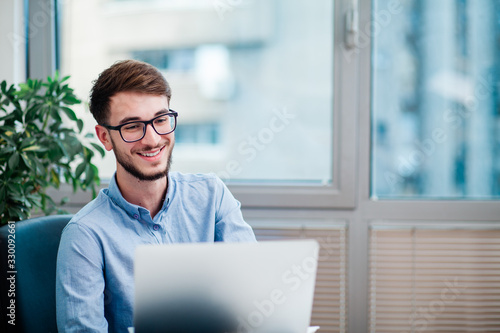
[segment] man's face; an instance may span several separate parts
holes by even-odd
[[[117,162],[117,172],[120,173],[124,171],[136,178],[143,181],[148,181],[157,180],[167,176],[171,161],[171,154],[175,141],[174,132],[164,135],[158,135],[150,124],[147,127],[145,136],[139,141],[128,143],[122,140],[119,131],[113,130],[108,130],[103,127],[98,125],[96,128],[97,135],[108,151],[112,149],[115,154]],[[167,96],[151,95],[134,92],[120,92],[110,98],[110,112],[107,125],[116,126],[135,120],[143,121],[147,121],[164,112],[168,112],[169,107]]]

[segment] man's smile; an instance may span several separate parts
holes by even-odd
[[[142,157],[148,158],[150,159],[158,156],[163,150],[166,146],[162,146],[161,148],[157,149],[153,149],[143,150],[136,153]]]
[[[145,152],[141,153],[142,152],[138,153],[143,156],[150,157],[152,157],[158,155],[163,148],[160,149],[155,152],[147,153]]]

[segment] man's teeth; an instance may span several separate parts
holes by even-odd
[[[157,151],[153,153],[140,153],[142,156],[151,157],[158,155],[160,152],[160,150]]]

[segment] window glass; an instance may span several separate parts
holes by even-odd
[[[446,0],[440,1],[402,0],[395,1],[374,0],[372,16],[372,126],[372,196],[380,198],[459,198],[484,199],[500,197],[500,113],[499,94],[500,2],[491,0],[487,1]]]
[[[79,96],[87,98],[92,82],[104,68],[121,59],[132,58],[149,62],[161,70],[171,85],[173,93],[170,107],[179,113],[176,146],[174,150],[172,169],[184,172],[214,172],[227,181],[249,181],[326,184],[331,183],[332,167],[333,77],[333,0],[308,1],[262,0],[208,0],[158,1],[66,0],[63,4],[62,26],[61,63],[63,73],[72,76],[71,82]],[[109,153],[100,166],[102,178],[109,178],[115,170],[113,154]],[[91,129],[96,123],[87,112],[86,124]]]

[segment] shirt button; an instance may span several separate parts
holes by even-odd
[[[158,224],[154,224],[153,228],[156,232],[160,227]]]
[[[134,214],[133,218],[134,217],[136,219],[140,218],[139,217],[139,215],[138,214]]]

